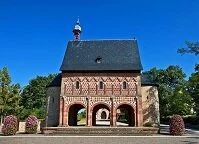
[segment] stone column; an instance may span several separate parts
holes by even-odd
[[[68,109],[65,102],[64,101],[63,108],[63,119],[62,117],[63,121],[63,126],[66,127],[68,126]]]
[[[141,87],[141,74],[138,74],[138,78],[137,76],[138,81],[136,86],[137,88],[136,87],[137,91],[137,121],[138,119],[137,124],[138,127],[142,127],[143,125],[143,115],[142,102]]]
[[[138,127],[138,98],[137,95],[134,99],[135,103],[135,111],[134,109],[135,117],[135,127]]]
[[[116,109],[113,108],[112,111],[112,126],[115,127],[116,127]]]
[[[138,113],[137,112],[138,118],[138,127],[142,127],[143,125],[143,116],[142,103],[142,98],[143,97],[139,96],[137,102],[138,100],[138,106],[137,104],[138,109],[137,111]]]
[[[110,98],[111,102],[111,108],[110,113],[111,111],[110,118],[110,126],[115,127],[116,125],[116,112],[117,110],[114,106],[114,99],[115,101],[114,97],[112,97]]]
[[[92,126],[92,115],[90,103],[90,97],[88,97],[86,98],[87,102],[87,114],[86,112],[87,116],[86,119],[87,117],[86,124],[88,127]]]

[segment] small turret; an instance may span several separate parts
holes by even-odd
[[[80,39],[81,30],[79,18],[78,19],[75,26],[73,30],[74,38],[75,41],[79,41]]]

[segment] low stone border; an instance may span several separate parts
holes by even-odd
[[[159,128],[147,127],[45,127],[41,129],[41,133],[45,134],[49,134],[62,135],[62,134],[67,135],[151,135],[158,134],[159,132]]]

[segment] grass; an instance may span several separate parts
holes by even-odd
[[[79,122],[78,120],[78,123],[86,123],[86,118],[82,118]]]

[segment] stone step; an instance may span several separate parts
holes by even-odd
[[[156,134],[159,132],[159,128],[145,127],[45,127],[41,129],[41,130],[43,134],[54,135],[151,135]]]

